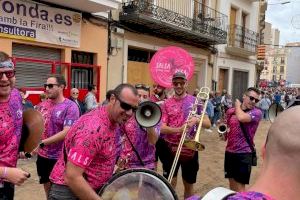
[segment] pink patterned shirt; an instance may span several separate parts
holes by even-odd
[[[42,140],[50,137],[54,135],[63,130],[65,126],[71,126],[79,117],[79,110],[77,104],[72,101],[66,98],[62,103],[55,104],[51,99],[42,102],[37,105],[36,109],[42,113],[44,120],[45,125],[45,129],[41,137]],[[63,141],[48,145],[46,145],[38,150],[38,154],[43,157],[51,159],[58,159],[61,152],[62,148]]]
[[[121,156],[122,160],[127,158],[128,160],[127,168],[141,168],[154,169],[155,167],[155,145],[153,145],[148,142],[148,138],[146,130],[139,125],[136,120],[134,116],[127,121],[125,125],[123,125],[121,129],[123,134],[122,139],[122,147]],[[142,166],[142,165],[136,154],[132,148],[132,146],[128,140],[127,135],[138,153],[145,166]],[[160,124],[154,127],[157,135],[157,137],[159,137],[160,131]]]
[[[17,89],[13,89],[10,95],[8,102],[0,102],[0,166],[12,167],[16,167],[18,156],[18,152],[21,135],[22,125],[22,120],[23,120],[22,116],[23,110],[22,99],[18,90]]]
[[[163,123],[170,127],[181,127],[186,121],[193,105],[195,101],[195,97],[191,95],[187,94],[184,98],[180,99],[173,97],[165,100],[164,104],[162,106],[163,117],[162,118]],[[170,144],[174,144],[172,148],[176,148],[177,149],[182,133],[175,133],[173,134],[161,134],[164,139]],[[194,138],[197,128],[197,126],[194,126],[189,129],[187,133],[186,138]],[[188,149],[187,147],[183,146],[182,149],[181,154],[189,154],[193,153],[193,150]],[[202,112],[202,105],[199,104],[197,108],[197,114],[201,114]]]
[[[248,192],[244,192],[238,193],[234,195],[227,198],[227,200],[276,200],[264,194],[258,192],[250,191]]]
[[[120,151],[121,145],[120,131],[117,125],[111,123],[108,117],[107,106],[102,106],[82,116],[70,129],[65,139],[65,151],[61,155],[56,164],[50,176],[51,182],[61,185],[65,185],[64,179],[65,167],[65,159],[84,170],[85,178],[92,188],[96,190],[102,187],[112,176],[117,157]]]
[[[236,153],[248,153],[252,152],[245,138],[241,128],[240,127],[240,123],[237,118],[235,114],[235,108],[231,108],[227,110],[226,114],[226,118],[227,124],[229,128],[229,132],[227,134],[227,143],[226,150],[227,152]],[[251,116],[251,122],[247,123],[244,123],[244,126],[250,138],[251,143],[254,144],[253,142],[255,134],[262,116],[262,114],[261,110],[255,107],[251,110],[246,112]]]

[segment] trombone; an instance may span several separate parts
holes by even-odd
[[[224,141],[225,139],[225,133],[227,132],[228,128],[227,124],[225,122],[224,124],[225,114],[226,114],[225,111],[224,107],[222,105],[221,110],[221,118],[220,122],[222,122],[218,125],[218,129],[217,131],[219,135],[219,137],[223,139]]]
[[[182,135],[177,149],[176,153],[168,179],[169,182],[171,183],[175,170],[181,151],[183,144],[188,148],[193,150],[196,151],[201,151],[205,149],[204,145],[200,143],[200,133],[207,105],[209,99],[209,95],[210,89],[207,87],[202,87],[198,93],[197,95],[194,103],[186,121]],[[187,126],[189,121],[192,117],[197,116],[197,108],[199,104],[199,100],[203,100],[205,101],[202,112],[200,116],[200,121],[194,139],[186,139],[186,135],[188,130]]]

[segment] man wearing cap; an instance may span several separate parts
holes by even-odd
[[[21,135],[22,125],[22,111],[23,107],[22,103],[22,99],[18,90],[14,88],[16,79],[15,76],[15,71],[13,62],[9,59],[8,55],[3,52],[0,52],[0,199],[5,199],[12,200],[14,196],[14,185],[20,185],[29,177],[29,173],[26,172],[16,167],[18,156],[18,152]]]
[[[187,84],[188,86],[186,75],[182,72],[176,72],[172,78],[172,82],[175,93],[175,95],[165,101],[162,107],[163,117],[163,122],[161,130],[161,134],[162,134],[167,147],[165,151],[164,160],[162,160],[163,166],[163,175],[168,178],[178,146],[186,122],[187,124],[187,137],[193,139],[197,128],[197,125],[200,121],[199,117],[193,117],[187,121],[188,116],[195,101],[195,97],[191,95],[187,94]],[[184,198],[187,198],[193,195],[193,184],[196,183],[197,173],[199,168],[198,157],[198,152],[193,150],[188,149],[187,147],[183,146],[181,152],[178,163],[175,170],[174,177],[171,182],[173,187],[176,188],[177,177],[177,173],[180,166],[181,166],[183,183],[184,183]],[[209,119],[206,114],[203,119],[203,123],[202,126],[206,128],[210,128],[211,124]],[[198,104],[197,114],[202,114],[202,106]]]

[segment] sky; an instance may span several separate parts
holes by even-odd
[[[266,21],[272,24],[272,28],[276,28],[280,30],[280,45],[284,45],[289,42],[300,42],[300,0],[268,0],[268,7],[266,13]],[[289,1],[290,3],[282,5],[281,2],[288,2]]]

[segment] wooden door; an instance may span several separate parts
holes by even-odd
[[[235,8],[231,7],[230,14],[230,26],[229,35],[230,39],[229,37],[229,42],[230,46],[234,46],[235,42],[235,30],[236,20],[236,16],[237,10]]]
[[[188,81],[188,85],[187,90],[189,94],[193,95],[194,92],[197,87],[198,89],[198,83],[197,85],[198,81],[198,74],[199,73],[195,72],[192,77],[192,79]]]
[[[224,88],[225,82],[224,84],[225,80],[225,69],[219,69],[219,74],[218,87],[218,91],[222,91]]]
[[[149,63],[132,61],[128,61],[127,72],[127,83],[133,84],[133,85],[141,83],[145,84],[149,86],[152,86],[154,82],[153,81],[150,74]]]
[[[248,72],[241,71],[235,70],[234,71],[233,76],[232,93],[232,99],[239,99],[241,98],[243,94],[246,90],[248,86],[248,76],[249,78]]]
[[[245,37],[246,23],[247,14],[246,13],[242,13],[242,33],[241,38],[242,36],[241,41],[241,48],[244,48],[245,41]]]

